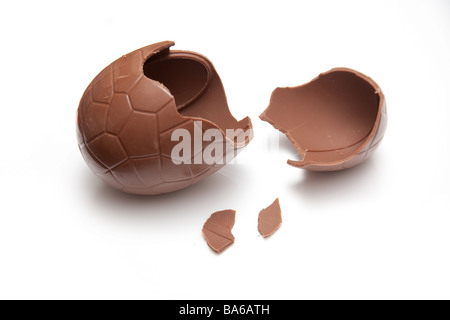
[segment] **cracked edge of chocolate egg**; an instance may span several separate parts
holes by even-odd
[[[278,230],[282,222],[281,210],[278,197],[274,202],[268,207],[261,210],[258,216],[258,230],[261,235],[265,238],[270,236],[277,230]]]
[[[208,244],[211,249],[217,253],[221,253],[234,243],[235,239],[231,231],[235,223],[235,210],[228,209],[226,210],[218,211],[212,214],[211,215],[204,224],[202,229],[202,233]]]

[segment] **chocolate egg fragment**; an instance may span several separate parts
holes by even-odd
[[[301,161],[288,160],[288,165],[314,171],[333,171],[352,167],[361,163],[368,158],[379,144],[383,137],[386,129],[387,119],[385,98],[380,88],[372,79],[357,71],[346,68],[335,68],[320,75],[309,83],[296,87],[276,88],[272,94],[270,104],[260,117],[285,134],[295,146],[301,157]]]
[[[79,148],[87,164],[98,177],[111,186],[128,193],[148,195],[165,193],[185,188],[205,178],[218,170],[234,157],[237,150],[248,144],[252,137],[251,132],[252,125],[248,117],[238,122],[230,113],[221,81],[210,60],[195,52],[170,50],[174,42],[166,41],[147,46],[123,56],[109,65],[94,78],[82,96],[77,112],[77,132]],[[183,156],[193,161],[174,161],[172,151],[181,139],[173,139],[172,135],[177,129],[189,134],[189,150],[183,150]],[[220,152],[216,153],[213,161],[204,161],[201,154],[205,149],[214,144]],[[209,129],[213,129],[222,139],[202,139]],[[227,129],[239,133],[231,139],[226,134]]]

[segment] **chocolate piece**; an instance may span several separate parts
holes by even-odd
[[[263,237],[267,237],[271,235],[278,229],[282,222],[281,210],[278,197],[270,206],[260,211],[258,218],[258,231]]]
[[[294,145],[301,156],[301,161],[288,160],[288,164],[300,168],[317,171],[330,171],[348,168],[361,163],[366,160],[382,139],[386,129],[387,119],[385,98],[379,86],[370,78],[356,71],[345,68],[335,68],[320,75],[309,83],[297,87],[277,88],[272,93],[270,104],[260,117],[285,134]]]
[[[208,244],[212,249],[218,253],[223,251],[234,242],[235,238],[231,232],[235,222],[235,210],[224,210],[213,213],[205,223],[203,227],[202,232]]]
[[[111,186],[125,192],[145,195],[165,193],[184,188],[213,174],[234,157],[236,151],[246,145],[253,136],[245,134],[252,126],[249,117],[238,122],[230,113],[221,81],[210,60],[195,52],[168,50],[175,42],[165,41],[141,48],[122,57],[110,64],[94,78],[82,96],[77,113],[77,135],[80,150],[87,164],[98,177]],[[180,141],[172,141],[172,133],[177,129],[186,129],[191,138],[190,163],[174,163],[172,156],[173,147]],[[202,156],[203,150],[216,141],[202,141],[202,135],[209,129],[216,129],[222,137],[218,154],[213,162],[207,163]],[[225,136],[226,129],[242,129],[242,133],[235,141]],[[195,134],[200,137],[200,148],[195,148]],[[200,153],[200,161],[196,158]]]

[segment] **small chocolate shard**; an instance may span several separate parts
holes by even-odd
[[[271,235],[278,229],[282,222],[281,210],[278,197],[270,206],[260,211],[258,219],[258,230],[261,235],[265,238]]]
[[[233,243],[235,239],[231,231],[234,225],[235,221],[235,210],[224,210],[213,213],[205,223],[203,227],[202,232],[208,244],[215,252],[219,253],[223,251],[227,248]]]

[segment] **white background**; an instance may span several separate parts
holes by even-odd
[[[450,1],[254,1],[95,1],[12,1],[1,4],[0,17],[1,42],[0,61],[1,114],[0,219],[0,298],[81,298],[222,299],[411,298],[450,298],[450,142]],[[151,197],[130,196],[110,189],[91,173],[78,151],[75,135],[75,115],[80,97],[92,78],[105,66],[127,52],[161,40],[176,40],[175,49],[194,50],[209,57],[222,78],[233,116],[240,119],[249,114],[254,124],[255,138],[239,156],[240,164],[231,165],[198,184],[177,193]],[[357,168],[335,173],[311,173],[286,165],[286,159],[298,157],[289,141],[257,116],[267,107],[272,90],[278,86],[297,86],[334,67],[350,67],[371,76],[382,88],[388,103],[389,122],[385,138],[371,159]],[[212,212],[229,208],[236,209],[235,244],[221,255],[213,254],[201,235],[202,225]],[[278,196],[285,222],[271,238],[263,239],[257,232],[257,214]],[[268,148],[269,141],[280,138],[280,151]]]

